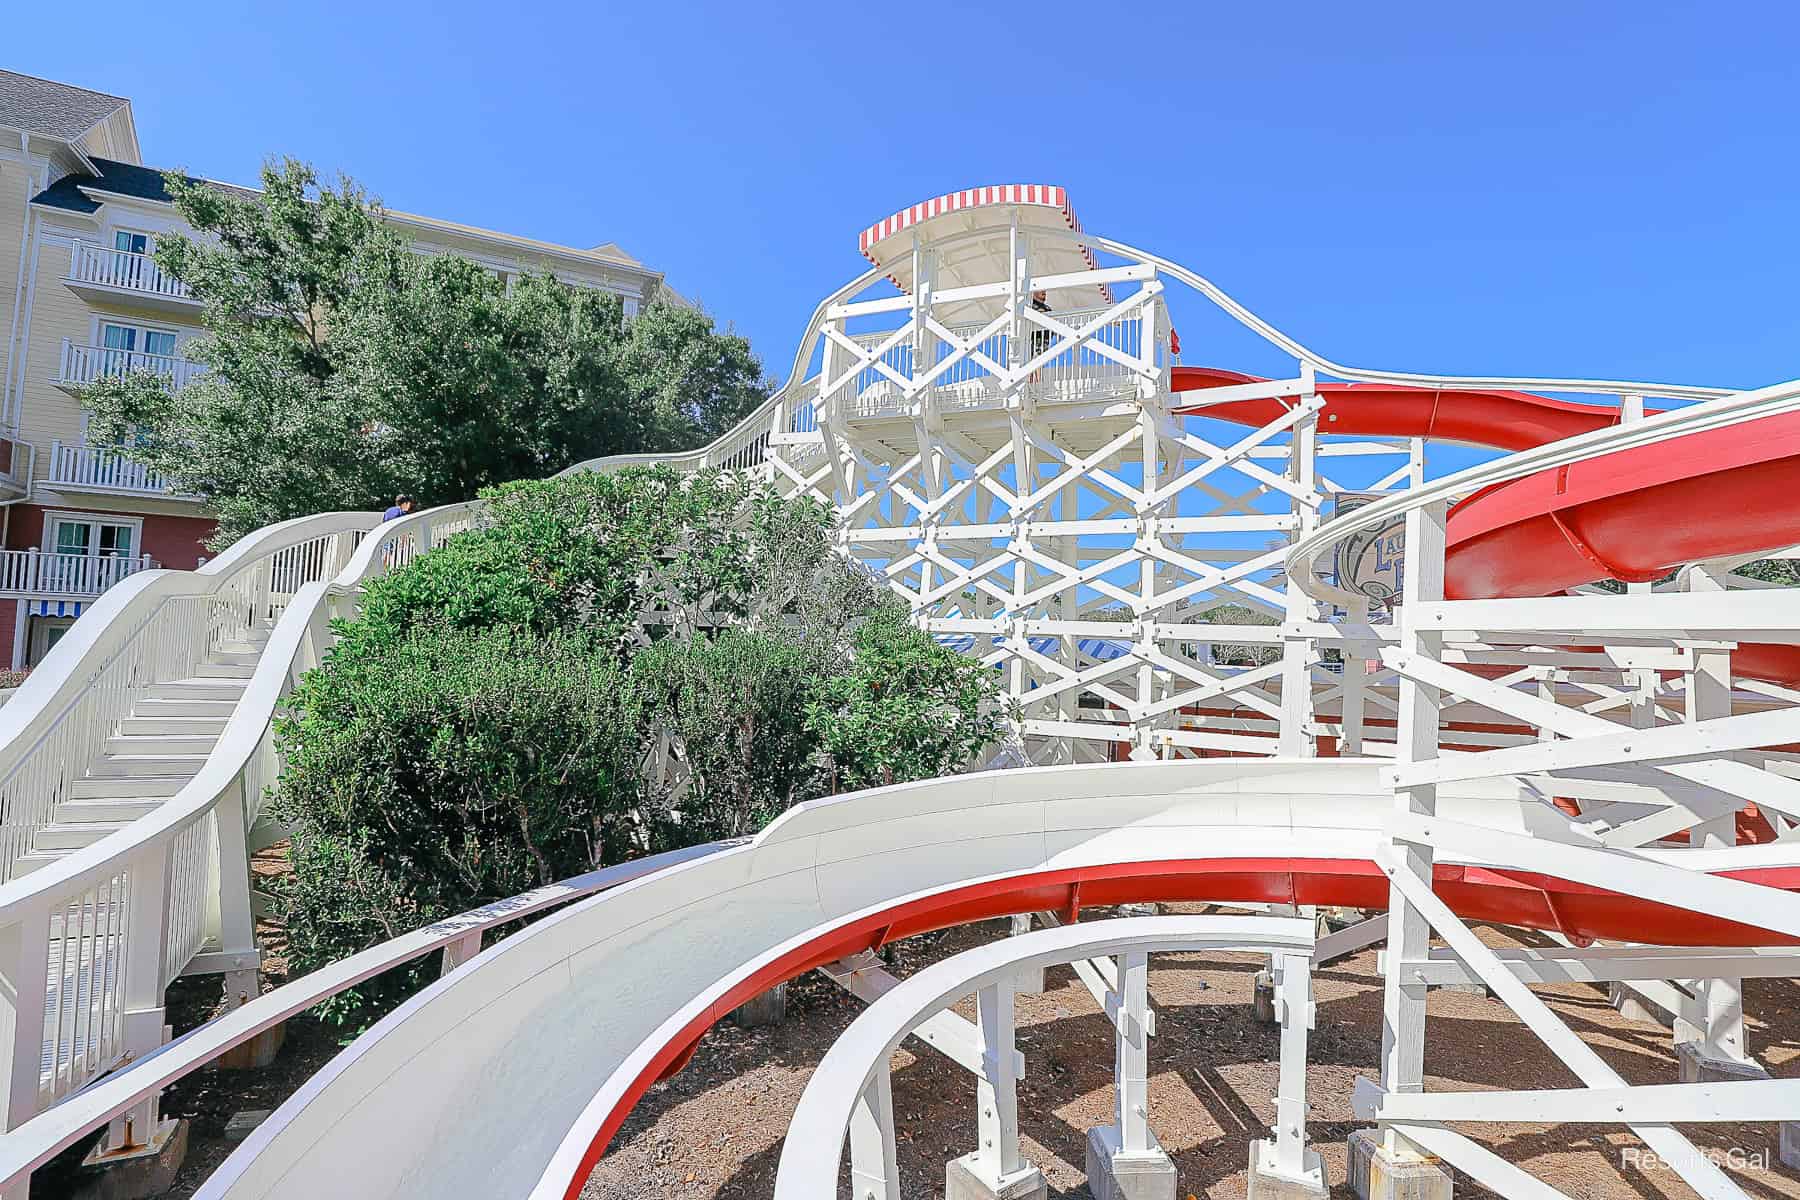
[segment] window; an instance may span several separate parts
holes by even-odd
[[[87,516],[54,516],[50,518],[52,529],[51,542],[58,554],[92,555],[100,557],[132,557],[139,527],[132,523],[115,522]]]
[[[111,375],[137,370],[150,370],[168,374],[172,368],[164,359],[174,355],[177,339],[175,331],[143,326],[119,324],[110,321],[101,323],[101,344],[105,351],[102,364],[104,373]]]
[[[146,257],[152,249],[152,243],[148,234],[137,231],[120,229],[114,232],[113,281],[121,286],[137,288],[147,286],[146,276],[156,273],[155,265]]]

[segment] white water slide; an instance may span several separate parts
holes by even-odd
[[[1185,267],[1082,231],[1060,188],[980,188],[912,206],[863,233],[872,268],[818,306],[782,392],[714,446],[659,462],[746,471],[836,508],[844,547],[909,601],[922,627],[994,665],[1016,710],[1026,769],[987,771],[800,805],[754,839],[612,868],[418,932],[291,984],[160,1050],[162,989],[176,974],[250,968],[243,848],[262,837],[253,798],[273,775],[269,719],[295,673],[317,662],[364,582],[479,519],[478,504],[419,515],[369,536],[365,514],[259,535],[209,574],[171,573],[109,593],[0,719],[0,800],[24,850],[63,817],[15,802],[4,779],[53,778],[37,747],[105,736],[220,645],[267,641],[203,764],[145,815],[0,886],[0,976],[10,983],[8,1132],[0,1142],[0,1189],[17,1196],[34,1165],[102,1124],[114,1149],[159,1128],[157,1090],[273,1022],[378,971],[442,947],[446,974],[355,1042],[254,1132],[199,1193],[206,1198],[572,1197],[639,1095],[682,1064],[711,1023],[786,978],[820,967],[873,1003],[808,1087],[777,1187],[782,1200],[828,1194],[846,1146],[859,1199],[898,1200],[884,1049],[913,1032],[967,1067],[981,1105],[983,1145],[955,1164],[996,1194],[1032,1180],[1020,1151],[1010,1006],[1015,968],[1073,958],[1117,1028],[1115,1120],[1090,1139],[1090,1171],[1157,1164],[1143,1084],[1147,956],[1183,946],[1240,945],[1269,953],[1282,1032],[1278,1128],[1253,1152],[1251,1170],[1312,1195],[1323,1183],[1306,1140],[1304,1076],[1312,967],[1386,938],[1383,1062],[1355,1096],[1378,1155],[1430,1154],[1509,1196],[1559,1194],[1442,1121],[1610,1121],[1629,1128],[1707,1198],[1744,1194],[1674,1123],[1800,1120],[1800,1083],[1759,1079],[1741,1010],[1744,977],[1800,975],[1799,601],[1736,569],[1758,555],[1791,553],[1800,383],[1749,391],[1617,381],[1430,377],[1349,367],[1307,350]],[[1562,1091],[1421,1094],[1427,985],[1483,981],[1581,1082]],[[1528,989],[1568,981],[1624,985],[1669,1011],[1697,1082],[1630,1088]],[[1294,377],[1270,380],[1179,365],[1169,301],[1176,286],[1295,359]],[[903,982],[883,978],[864,952],[919,931],[1022,913],[1056,928],[986,945]],[[1365,922],[1313,944],[1292,919],[1191,917],[1074,924],[1083,911],[1131,901],[1201,901],[1371,909]],[[1474,919],[1549,931],[1555,946],[1495,954],[1469,933]],[[1438,438],[1509,452],[1435,480],[1425,458]],[[482,930],[559,905],[567,906],[478,955]],[[89,776],[63,751],[52,794]],[[1203,611],[1227,602],[1258,621],[1216,624]],[[973,1024],[942,1010],[968,991],[979,1001]],[[145,628],[179,652],[144,656]]]

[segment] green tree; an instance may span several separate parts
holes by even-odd
[[[998,740],[1004,731],[997,674],[974,659],[955,654],[911,624],[900,603],[891,599],[877,607],[856,630],[852,658],[845,670],[822,681],[807,711],[807,721],[827,757],[833,792],[931,778],[959,772],[980,750]]]
[[[187,351],[209,369],[173,396],[155,375],[135,374],[100,381],[85,391],[96,438],[133,443],[133,453],[186,492],[206,497],[220,517],[219,545],[272,521],[329,509],[381,507],[400,490],[428,505],[469,498],[485,486],[544,474],[604,454],[690,449],[728,428],[768,395],[761,368],[743,337],[717,331],[704,313],[657,303],[628,320],[618,297],[540,276],[522,276],[509,291],[486,269],[456,256],[419,254],[354,183],[321,184],[311,167],[291,161],[264,167],[261,193],[247,194],[170,175],[167,185],[178,212],[197,235],[159,238],[156,261],[201,300],[205,332]]]
[[[376,655],[336,656],[301,680],[277,729],[285,756],[276,809],[292,831],[289,875],[276,884],[295,966],[303,972],[435,920],[642,852],[634,831],[639,722],[629,676],[610,655],[594,655],[581,637],[528,638],[511,628],[480,631],[423,630]],[[359,1024],[373,1002],[411,990],[405,979],[364,988],[338,1005],[334,1018]]]
[[[481,524],[369,585],[358,617],[338,623],[339,642],[295,690],[277,733],[287,762],[276,803],[293,832],[292,876],[282,893],[298,965],[313,967],[444,916],[586,868],[652,852],[755,832],[794,803],[838,790],[955,773],[1003,732],[996,673],[948,650],[909,623],[904,608],[838,553],[831,511],[728,473],[641,469],[510,484],[490,490]],[[421,975],[356,993],[331,1009],[330,1018],[357,1027],[418,984]]]

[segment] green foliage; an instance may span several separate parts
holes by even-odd
[[[202,300],[205,331],[186,351],[210,369],[173,396],[149,373],[102,380],[84,392],[96,439],[134,443],[134,455],[212,505],[220,517],[219,545],[274,520],[334,509],[383,507],[401,490],[428,506],[470,497],[486,486],[543,475],[599,455],[691,448],[729,428],[768,395],[760,366],[743,337],[717,331],[704,313],[655,302],[627,321],[619,297],[540,276],[520,276],[510,291],[485,268],[457,256],[418,254],[352,181],[323,185],[311,168],[291,160],[263,168],[261,195],[246,195],[169,176],[169,193],[196,236],[166,235],[157,242],[156,262]]]
[[[576,637],[527,638],[510,628],[477,631],[424,630],[375,654],[339,653],[300,682],[277,729],[286,759],[276,805],[292,832],[290,877],[280,881],[280,899],[296,967],[305,971],[434,921],[631,855],[638,717],[626,670]],[[363,1015],[379,989],[347,1002],[340,1016]]]
[[[1279,646],[1264,644],[1241,643],[1218,643],[1213,646],[1213,661],[1220,664],[1251,667],[1267,665],[1280,659],[1282,652]],[[1201,619],[1207,622],[1221,624],[1272,626],[1280,624],[1276,618],[1259,610],[1244,605],[1227,603],[1212,607],[1201,614]]]
[[[856,630],[852,660],[844,671],[823,681],[807,712],[807,722],[829,757],[836,791],[956,774],[981,749],[999,738],[1004,727],[996,706],[998,677],[976,660],[951,653],[909,622],[899,602],[889,601],[877,608]]]
[[[639,469],[507,485],[490,491],[481,525],[368,585],[360,617],[339,624],[340,641],[295,691],[277,732],[287,759],[278,806],[293,831],[293,879],[283,895],[298,966],[313,967],[428,922],[606,862],[757,831],[795,802],[838,790],[954,773],[1002,732],[995,673],[938,645],[863,571],[838,556],[830,511],[728,474]],[[402,978],[345,996],[328,1016],[356,1028],[418,982]]]
[[[1734,573],[1748,578],[1788,587],[1800,586],[1800,562],[1792,559],[1760,559],[1736,568]]]
[[[424,623],[474,629],[503,624],[542,635],[557,630],[581,629],[598,644],[625,646],[645,613],[653,614],[652,632],[683,632],[728,623],[751,626],[795,622],[799,630],[821,629],[825,638],[873,599],[873,584],[833,556],[829,510],[814,501],[781,499],[769,488],[732,473],[706,472],[685,479],[667,468],[634,468],[615,473],[584,472],[560,478],[516,483],[492,490],[478,527],[368,586],[361,619],[343,631],[352,639],[396,640]]]
[[[786,638],[728,628],[711,638],[660,641],[634,655],[630,671],[647,722],[643,731],[651,754],[674,758],[644,781],[645,806],[654,823],[650,839],[660,849],[752,834],[795,802],[819,794],[820,782],[813,760],[813,735],[805,719],[816,663],[806,647]]]

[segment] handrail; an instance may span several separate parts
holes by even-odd
[[[380,521],[375,513],[337,513],[280,523],[242,540],[199,571],[150,571],[109,592],[52,652],[0,715],[0,789],[33,802],[22,826],[9,816],[7,854],[30,848],[30,822],[45,823],[103,740],[156,682],[190,675],[216,645],[241,639],[274,616],[274,630],[212,753],[179,792],[147,814],[100,839],[0,885],[0,929],[9,958],[0,968],[16,985],[5,1046],[5,1121],[14,1126],[109,1069],[160,1044],[160,1019],[153,1027],[127,1014],[161,1008],[163,990],[210,938],[222,957],[221,970],[253,948],[245,836],[276,765],[270,730],[273,714],[305,649],[323,654],[331,600],[411,554],[471,506],[456,504],[396,522],[377,538],[362,536]],[[52,1003],[21,1003],[18,997],[47,995]],[[80,982],[87,975],[107,981],[103,989]],[[49,1047],[47,1076],[40,1068],[43,1047]]]
[[[9,911],[42,891],[61,890],[104,875],[122,851],[140,848],[153,838],[183,827],[209,810],[238,777],[273,718],[275,706],[287,690],[293,664],[300,652],[302,641],[329,599],[352,593],[365,582],[397,566],[390,549],[397,540],[416,536],[477,509],[478,501],[443,506],[395,520],[363,540],[334,579],[303,584],[277,622],[248,685],[233,710],[213,752],[188,784],[153,812],[27,876],[0,884],[0,928],[11,923]],[[21,701],[17,695],[0,713],[0,719]],[[36,674],[21,687],[21,697]]]
[[[786,1138],[778,1161],[774,1200],[811,1200],[836,1194],[848,1124],[859,1095],[920,1020],[989,984],[1025,971],[1108,955],[1216,950],[1264,952],[1310,960],[1315,943],[1311,923],[1292,917],[1214,915],[1117,918],[1055,927],[983,944],[933,964],[912,975],[876,1000],[837,1038],[808,1081],[788,1127],[807,1136]]]
[[[1393,371],[1342,364],[1323,356],[1252,312],[1209,279],[1173,261],[1122,242],[1094,235],[1045,229],[1032,234],[1078,241],[1119,257],[1134,258],[1199,291],[1217,307],[1264,340],[1327,374],[1351,381],[1386,383],[1448,390],[1515,389],[1592,394],[1626,394],[1690,400],[1709,400],[1733,394],[1733,389],[1694,385],[1639,381],[1520,376],[1457,376]],[[781,401],[791,389],[810,380],[801,376],[829,307],[886,277],[882,271],[873,269],[835,291],[818,305],[800,340],[787,384],[725,434],[699,451],[605,456],[578,463],[560,474],[591,470],[612,470],[631,465],[709,466],[723,447],[754,438],[757,432],[769,426]]]
[[[1285,559],[1286,576],[1315,600],[1339,604],[1359,603],[1365,598],[1328,582],[1318,574],[1317,564],[1342,540],[1358,532],[1387,525],[1406,513],[1544,470],[1752,421],[1800,411],[1800,379],[1751,391],[1737,392],[1626,424],[1611,426],[1540,446],[1477,465],[1419,487],[1391,495],[1326,523],[1296,543]]]
[[[465,912],[358,952],[253,999],[191,1031],[73,1095],[0,1138],[0,1194],[87,1133],[271,1027],[374,976],[438,950],[448,950],[484,932],[726,848],[731,842],[714,842],[595,870]]]

